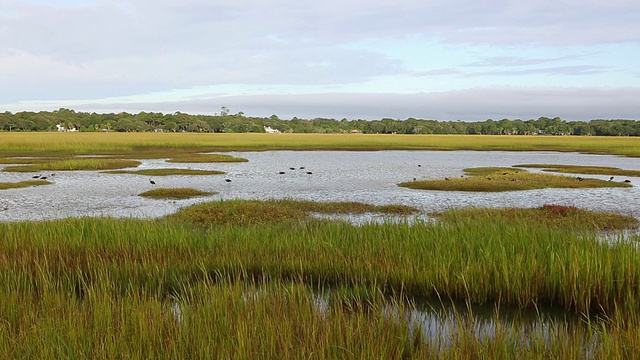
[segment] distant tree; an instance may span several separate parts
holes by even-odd
[[[166,121],[164,125],[164,128],[165,130],[175,132],[177,129],[177,124],[173,121]]]

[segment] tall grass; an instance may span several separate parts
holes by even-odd
[[[327,313],[315,308],[307,287],[365,288],[394,297],[433,297],[534,308],[540,305],[557,306],[579,314],[599,314],[612,320],[599,327],[594,359],[617,353],[620,358],[639,346],[640,261],[635,244],[625,241],[605,243],[589,233],[558,229],[515,217],[507,221],[486,216],[460,217],[445,222],[368,224],[357,227],[338,222],[231,223],[199,228],[183,221],[88,218],[35,222],[0,223],[0,354],[7,357],[115,357],[138,358],[165,357],[268,358],[397,358],[514,356],[572,358],[585,356],[583,330],[558,331],[551,342],[543,335],[522,342],[500,329],[494,339],[478,340],[470,329],[461,328],[452,340],[454,345],[437,350],[419,337],[410,336],[410,326],[398,317],[390,317],[382,296],[366,297],[371,307],[332,306]],[[354,304],[347,298],[341,304]]]

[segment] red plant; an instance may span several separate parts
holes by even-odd
[[[547,212],[554,215],[565,216],[569,214],[574,213],[578,210],[578,208],[574,206],[570,206],[551,204],[546,204],[541,207],[537,208],[539,209]]]

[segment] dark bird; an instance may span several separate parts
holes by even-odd
[[[155,185],[156,183],[156,182],[150,179],[149,180],[150,184]]]
[[[36,176],[32,176],[32,178],[36,179],[40,177],[42,175],[34,175]]]
[[[225,179],[225,182],[229,183],[233,181],[230,179]]]
[[[310,171],[307,171],[306,174],[314,174]]]
[[[626,183],[631,183],[631,180],[627,179],[623,181]]]
[[[298,169],[305,169],[305,167],[303,166]]]
[[[443,178],[446,180],[449,180],[449,178],[447,177]]]
[[[279,174],[285,174],[285,172],[284,171],[280,171]]]
[[[293,167],[288,168],[291,170],[295,170],[295,168]]]
[[[418,163],[418,167],[421,167],[420,163],[419,165]]]
[[[46,176],[41,176],[40,179],[45,180],[49,177]]]
[[[612,175],[609,179],[609,181],[612,181],[614,178]]]
[[[581,177],[577,177],[575,178],[579,181],[583,181],[585,179]]]

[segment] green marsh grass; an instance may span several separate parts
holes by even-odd
[[[640,176],[640,170],[626,170],[614,167],[591,166],[569,165],[539,164],[521,164],[514,167],[531,168],[540,168],[544,171],[575,174],[611,175],[630,176]]]
[[[534,208],[467,208],[447,211],[433,215],[444,221],[453,222],[463,219],[490,218],[500,222],[525,221],[535,222],[546,227],[560,229],[596,231],[624,230],[638,228],[638,219],[632,216],[607,212],[586,210],[571,206],[547,204],[540,207]]]
[[[182,154],[180,155],[175,155],[168,159],[167,162],[180,163],[212,163],[235,162],[247,162],[248,160],[246,159],[223,154]]]
[[[0,158],[0,164],[29,164],[46,163],[55,160],[59,160],[59,158],[52,158],[32,157],[7,157],[3,158]]]
[[[49,185],[54,183],[44,180],[27,180],[29,181],[11,182],[0,182],[0,190],[19,188],[30,187],[32,186]]]
[[[134,160],[113,159],[103,158],[74,158],[76,159],[59,160],[55,160],[48,162],[30,165],[14,166],[8,166],[3,169],[3,171],[12,172],[28,172],[51,171],[63,171],[86,170],[101,170],[126,168],[139,166],[141,162]]]
[[[190,188],[159,188],[151,190],[139,194],[139,196],[158,199],[187,199],[197,197],[208,196],[216,193],[214,192],[208,192]]]
[[[491,215],[459,216],[448,221],[352,225],[342,222],[291,221],[263,222],[253,227],[236,218],[208,228],[194,227],[190,217],[152,220],[96,218],[0,223],[0,353],[3,357],[62,358],[309,358],[505,358],[580,358],[585,356],[585,337],[592,336],[582,328],[553,330],[523,339],[509,333],[510,324],[497,329],[494,338],[477,339],[472,326],[461,326],[452,338],[441,338],[442,348],[428,343],[412,331],[402,316],[389,316],[387,296],[439,298],[534,308],[539,305],[556,306],[577,314],[598,313],[614,325],[595,324],[597,342],[589,351],[594,358],[629,355],[639,346],[640,260],[634,242],[604,243],[588,233],[555,228],[524,217],[496,218]],[[322,287],[341,287],[337,301],[325,311],[318,309],[308,289]],[[239,204],[224,201],[232,215]],[[366,307],[352,306],[358,298],[368,302]],[[403,301],[395,303],[403,314]]]
[[[471,176],[485,176],[492,175],[498,173],[510,173],[508,172],[516,173],[524,170],[519,169],[512,167],[477,167],[473,168],[467,168],[463,169],[465,174]]]
[[[178,153],[195,153],[229,151],[300,150],[468,150],[489,151],[493,150],[506,151],[558,151],[629,156],[640,156],[639,139],[634,137],[590,137],[528,136],[455,135],[394,135],[304,134],[206,134],[184,133],[30,133],[0,132],[0,155],[5,156],[41,156],[91,154],[97,154],[119,156],[128,155],[137,158],[170,158]]]
[[[160,169],[153,169],[131,170],[118,170],[104,171],[104,173],[117,174],[133,174],[149,176],[161,176],[184,175],[215,175],[226,174],[222,171],[210,170],[190,169],[168,168],[162,168]]]
[[[253,200],[229,200],[208,202],[191,206],[166,217],[172,220],[185,221],[209,226],[223,224],[250,224],[279,223],[291,221],[303,221],[309,219],[310,213],[343,214],[380,213],[386,214],[405,215],[416,213],[417,209],[408,206],[398,205],[389,205],[377,206],[356,202],[316,202],[300,200],[280,199],[273,199],[265,201]]]
[[[479,175],[474,175],[467,177],[438,179],[434,180],[415,180],[398,184],[399,186],[413,189],[424,190],[458,191],[485,192],[518,191],[551,188],[591,188],[614,187],[632,187],[629,183],[607,181],[596,179],[581,179],[565,176],[560,176],[543,173],[533,173],[523,170],[511,170],[508,168],[480,168],[476,170],[465,169],[465,171]]]

